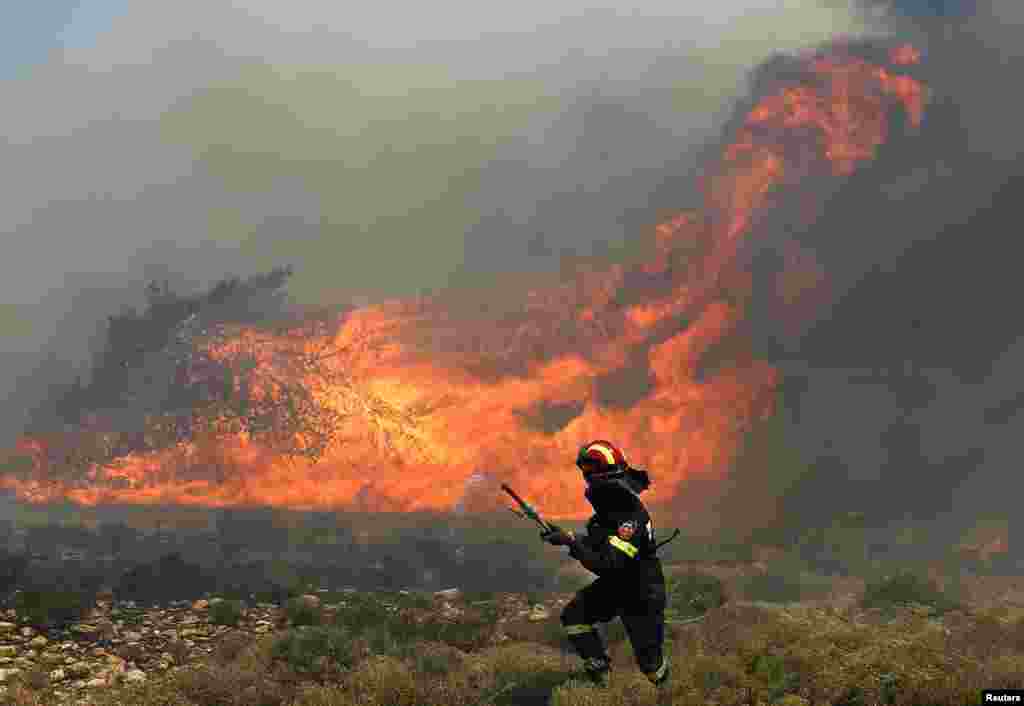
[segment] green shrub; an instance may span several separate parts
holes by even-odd
[[[323,611],[319,606],[315,606],[299,597],[289,599],[286,605],[286,613],[289,620],[293,626],[308,626],[321,624],[323,620]]]
[[[788,693],[796,691],[800,683],[800,675],[787,670],[784,660],[780,657],[772,655],[757,655],[751,660],[749,672],[761,682],[768,687],[768,703],[777,703]]]
[[[722,581],[712,575],[691,571],[686,573],[669,577],[667,588],[667,609],[672,616],[685,619],[701,616],[709,610],[723,606],[728,600]]]
[[[405,594],[399,594],[396,600],[396,604],[402,608],[406,608],[420,610],[429,610],[433,605],[432,599],[427,595],[421,592],[412,592]]]
[[[337,626],[316,626],[290,631],[276,641],[273,645],[271,652],[273,658],[283,660],[296,671],[302,673],[310,673],[318,670],[317,664],[322,657],[342,668],[351,668],[355,662],[355,652],[351,633]]]
[[[416,672],[421,674],[440,675],[456,671],[463,665],[463,659],[461,655],[455,648],[447,647],[443,649],[433,645],[430,649],[418,650],[414,657]]]
[[[95,604],[95,595],[68,589],[58,590],[32,589],[17,594],[15,605],[16,614],[32,626],[41,628],[49,626],[63,627],[82,618]]]
[[[145,610],[141,608],[123,608],[112,611],[112,615],[115,616],[126,625],[139,625],[145,620]]]
[[[349,630],[352,634],[360,634],[368,628],[375,626],[392,622],[392,613],[388,609],[372,596],[357,593],[346,596],[344,605],[337,613],[336,622]]]
[[[878,608],[886,609],[892,607],[918,604],[930,607],[939,614],[958,607],[957,602],[939,589],[933,581],[911,572],[904,572],[868,583],[861,601],[862,606],[867,609]]]
[[[212,604],[209,608],[209,619],[210,623],[215,625],[236,626],[242,616],[243,605],[240,601],[232,600],[222,600]]]
[[[494,622],[476,619],[448,621],[443,620],[429,621],[423,624],[419,634],[421,639],[444,643],[465,651],[469,651],[485,646],[489,641],[494,629]]]

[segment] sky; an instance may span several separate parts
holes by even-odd
[[[3,68],[2,78],[10,78],[30,73],[33,68],[46,63],[54,53],[70,47],[86,47],[94,45],[105,31],[109,31],[115,18],[125,13],[129,6],[129,0],[49,0],[44,3],[22,3],[15,9],[10,6],[4,12],[5,17],[0,29],[0,64]]]

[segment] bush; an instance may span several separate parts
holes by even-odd
[[[215,625],[236,626],[242,617],[243,605],[240,601],[230,600],[224,600],[211,604],[209,610],[209,617],[210,623]]]
[[[286,686],[268,679],[265,673],[240,668],[236,665],[226,667],[205,665],[198,668],[179,671],[170,678],[174,695],[186,699],[185,703],[196,706],[285,706],[294,702],[294,696]],[[161,705],[179,704],[184,702],[169,699],[170,694],[162,690],[149,699],[136,698],[129,701],[117,700],[115,704],[130,703]]]
[[[95,594],[67,589],[59,590],[29,589],[18,594],[15,601],[15,608],[17,615],[33,626],[38,628],[55,627],[63,627],[82,618],[95,605]]]
[[[782,658],[774,655],[757,655],[751,661],[749,672],[769,689],[768,697],[769,703],[777,703],[789,693],[793,692],[799,687],[800,679],[799,674],[788,671]]]
[[[667,608],[672,616],[685,619],[697,617],[712,609],[720,607],[727,602],[727,595],[723,584],[718,578],[708,574],[691,571],[686,573],[669,577],[667,589]]]
[[[317,626],[291,631],[274,643],[271,653],[274,658],[283,660],[296,671],[302,673],[318,672],[321,659],[325,659],[343,668],[351,668],[355,662],[355,652],[351,633],[336,626]]]
[[[348,595],[345,600],[345,606],[338,611],[336,622],[345,627],[354,634],[359,634],[371,627],[392,622],[392,614],[381,603],[371,596],[357,593]]]
[[[412,592],[405,594],[398,594],[396,602],[401,608],[405,608],[424,611],[432,608],[434,604],[431,598],[423,593],[419,592]]]
[[[289,600],[286,606],[286,613],[289,620],[293,626],[309,626],[322,624],[323,618],[323,611],[319,606],[315,606],[301,597],[296,597]]]
[[[918,604],[930,607],[937,613],[945,612],[959,607],[956,601],[941,591],[933,581],[909,572],[904,572],[899,574],[868,583],[861,601],[862,606],[867,609],[878,608],[884,609],[893,607]]]
[[[464,661],[462,653],[449,645],[425,643],[419,646],[414,657],[416,672],[420,674],[440,675],[455,671],[463,665]]]

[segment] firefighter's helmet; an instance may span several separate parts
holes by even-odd
[[[623,475],[629,467],[622,451],[610,442],[603,440],[597,440],[584,445],[580,450],[577,459],[577,465],[583,473],[585,479],[590,480],[594,478],[610,478]]]

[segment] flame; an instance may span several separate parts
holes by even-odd
[[[349,353],[330,362],[347,383],[339,387],[307,380],[317,396],[350,419],[340,440],[316,466],[274,456],[241,434],[196,439],[156,453],[131,455],[110,466],[93,469],[84,483],[50,483],[11,477],[1,481],[29,501],[65,498],[85,504],[121,503],[407,511],[493,508],[499,497],[480,477],[508,482],[554,518],[582,518],[588,514],[578,473],[572,463],[579,445],[594,438],[610,438],[623,447],[631,463],[652,471],[651,504],[670,503],[681,480],[696,476],[719,478],[728,471],[746,431],[773,411],[777,372],[751,355],[742,324],[753,287],[737,255],[781,190],[796,190],[804,180],[848,176],[885,143],[891,109],[901,107],[914,127],[921,123],[925,97],[921,84],[896,70],[921,59],[913,46],[892,49],[889,67],[873,64],[840,48],[803,57],[803,75],[759,100],[703,181],[703,208],[676,216],[655,229],[652,255],[642,266],[580,266],[556,283],[532,288],[516,307],[446,295],[385,303],[356,310],[343,319],[332,344]],[[781,287],[783,301],[803,301],[825,276],[807,252],[794,251]],[[282,343],[268,334],[243,329],[213,354],[229,356],[241,350],[268,351]],[[275,395],[273,355],[260,352],[255,365],[262,383],[253,395]],[[47,440],[33,438],[21,446],[38,460]]]

